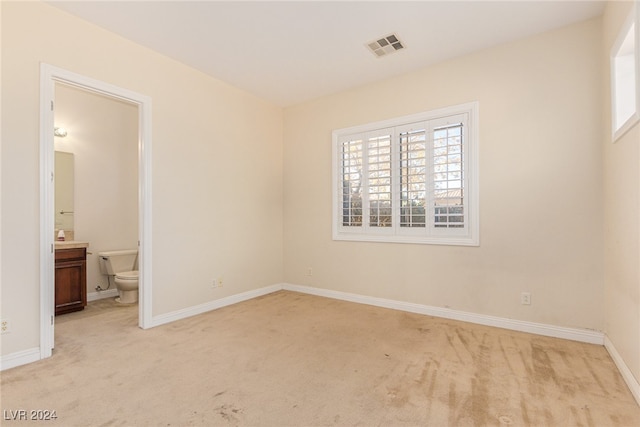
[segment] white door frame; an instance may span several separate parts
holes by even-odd
[[[55,83],[58,82],[77,87],[87,91],[126,101],[138,106],[139,125],[138,130],[138,153],[139,175],[138,183],[139,225],[139,326],[144,329],[152,327],[151,230],[151,158],[151,98],[107,83],[86,77],[42,62],[40,68],[40,261],[40,359],[50,357],[54,346],[54,306],[55,302],[54,269],[54,232],[55,228],[54,213],[54,113]]]

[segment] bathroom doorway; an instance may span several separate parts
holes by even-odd
[[[55,82],[54,135],[55,162],[54,197],[55,236],[61,234],[66,241],[87,242],[85,270],[86,281],[85,294],[87,302],[110,297],[116,297],[118,293],[113,279],[100,273],[98,253],[117,250],[138,250],[138,105],[129,102],[57,82]],[[128,270],[134,270],[133,264]]]
[[[118,214],[118,209],[110,207],[115,224],[109,226],[118,228],[112,233],[100,231],[92,234],[87,232],[95,218],[73,219],[74,227],[82,227],[84,236],[77,236],[76,240],[86,240],[89,244],[87,260],[88,266],[87,271],[88,295],[95,299],[100,297],[100,291],[91,292],[91,288],[108,288],[108,283],[101,284],[96,258],[98,251],[110,249],[126,249],[113,247],[120,245],[138,246],[139,293],[138,325],[142,328],[151,327],[151,247],[150,243],[151,215],[151,99],[146,96],[46,64],[41,64],[41,208],[40,212],[41,224],[40,238],[41,242],[41,294],[40,299],[41,323],[40,358],[50,357],[54,346],[54,244],[56,224],[64,223],[67,227],[70,218],[57,218],[53,215],[55,202],[54,173],[54,154],[56,150],[69,152],[78,151],[86,156],[92,149],[95,177],[92,181],[101,182],[95,189],[94,198],[107,197],[103,192],[125,193],[112,203],[121,203],[123,211],[129,211],[129,216]],[[75,99],[94,103],[94,109],[100,110],[96,105],[113,103],[119,107],[116,113],[127,117],[121,125],[128,130],[129,147],[122,143],[118,149],[116,142],[112,140],[110,150],[100,161],[99,147],[80,146],[81,132],[85,132],[84,139],[93,139],[93,143],[105,145],[111,142],[107,135],[87,137],[88,128],[83,128],[82,120],[72,123],[70,118],[56,112],[56,91],[67,103]],[[105,110],[92,119],[95,127],[102,127],[102,133],[108,133],[106,126],[110,120]],[[54,136],[54,127],[67,126],[67,139]],[[123,187],[115,188],[105,183],[112,179],[130,181]],[[77,184],[77,179],[82,179],[82,175],[76,179],[76,189],[82,189],[85,195],[91,193],[90,183]],[[76,147],[71,150],[72,130],[76,133]],[[91,173],[84,170],[85,180]],[[118,232],[126,237],[116,238]],[[75,216],[67,212],[66,217]],[[114,173],[105,172],[110,168]],[[103,223],[109,219],[102,218]]]

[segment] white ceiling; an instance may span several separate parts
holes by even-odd
[[[251,1],[50,1],[53,5],[115,33],[281,106],[288,106],[311,99],[416,70],[441,61],[597,16],[603,12],[604,3],[599,1],[389,1]],[[395,32],[407,47],[391,55],[376,59],[364,44]]]

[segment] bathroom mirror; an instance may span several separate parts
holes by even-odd
[[[65,230],[65,232],[73,232],[74,226],[74,157],[73,153],[55,151],[55,204],[55,230]]]

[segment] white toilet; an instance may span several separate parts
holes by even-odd
[[[138,259],[138,250],[125,250],[102,252],[98,253],[100,269],[101,273],[108,276],[109,281],[114,280],[115,285],[119,292],[119,296],[115,301],[125,304],[137,303],[138,299],[138,272],[137,267]]]

